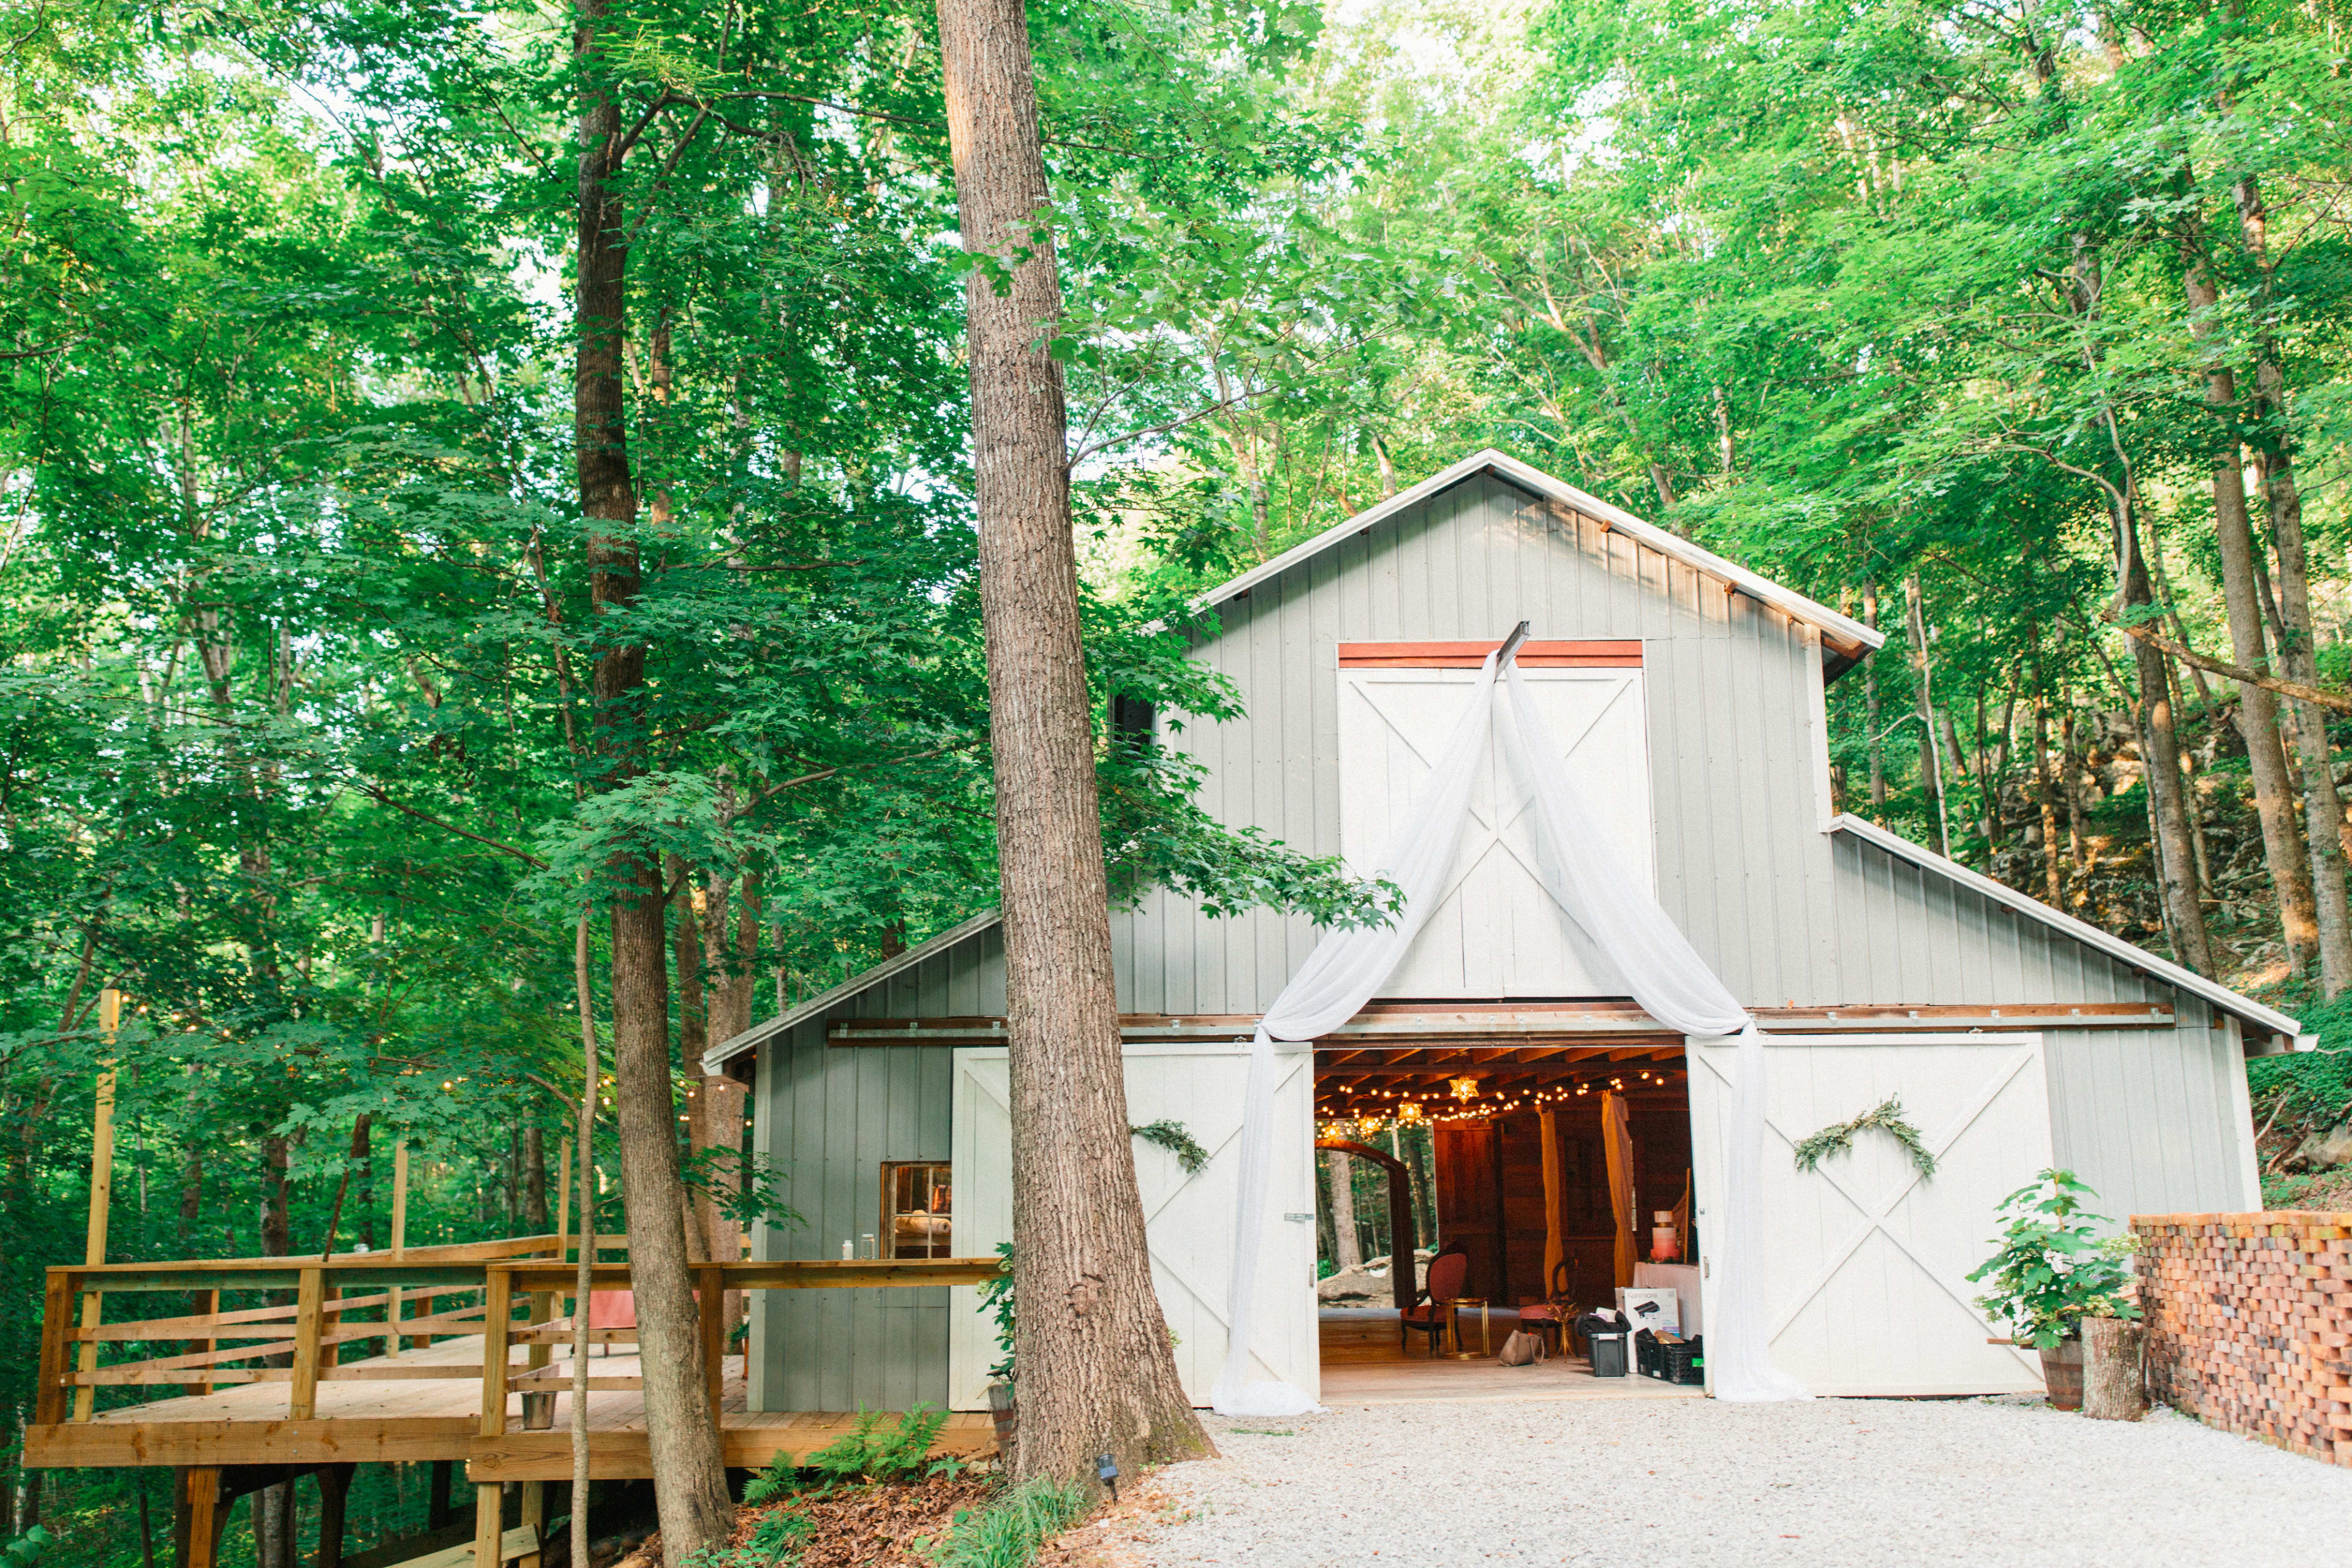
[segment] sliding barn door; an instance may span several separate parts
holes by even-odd
[[[1130,1045],[1124,1058],[1129,1123],[1180,1121],[1209,1156],[1200,1172],[1187,1173],[1175,1154],[1139,1140],[1133,1143],[1155,1289],[1174,1339],[1179,1373],[1194,1405],[1204,1405],[1227,1351],[1226,1320],[1243,1102],[1250,1047],[1241,1043]],[[1316,1253],[1311,1053],[1282,1055],[1275,1106],[1276,1137],[1256,1289],[1254,1380],[1278,1379],[1315,1394],[1320,1387],[1314,1281]],[[953,1089],[954,1250],[960,1257],[986,1257],[1013,1237],[1008,1065],[1002,1047],[957,1050]],[[986,1409],[987,1369],[1000,1358],[994,1324],[982,1310],[976,1288],[950,1290],[950,1403],[957,1410]]]
[[[1443,899],[1380,994],[1402,997],[1574,996],[1622,994],[1608,965],[1544,889],[1538,874],[1531,783],[1506,734],[1496,731],[1473,793],[1462,846]],[[1350,868],[1367,875],[1404,818],[1470,697],[1475,668],[1350,667],[1342,645],[1339,728],[1342,851]],[[1612,666],[1527,668],[1528,691],[1599,824],[1655,891],[1646,723],[1638,644],[1624,644],[1632,652]],[[1498,682],[1487,721],[1491,726],[1508,697]]]
[[[1989,1323],[1972,1301],[1983,1289],[1964,1278],[1993,1251],[1997,1204],[2051,1163],[2051,1134],[2041,1037],[2032,1035],[1985,1034],[1966,1036],[1769,1037],[1769,1100],[1760,1184],[1769,1329],[1775,1363],[1817,1394],[1929,1396],[2030,1391],[2042,1386],[2034,1353],[1985,1342],[2010,1331]],[[1700,1240],[1710,1258],[1721,1257],[1726,1143],[1736,1073],[1732,1043],[1693,1043],[1689,1078]],[[1875,1130],[1856,1134],[1849,1152],[1827,1157],[1810,1173],[1795,1167],[1794,1144],[1872,1110],[1893,1096],[1937,1160],[1933,1176],[1923,1175],[1896,1141]],[[1719,1297],[1710,1289],[1704,1298],[1710,1315]]]

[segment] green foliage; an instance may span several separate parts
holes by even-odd
[[[1181,1122],[1170,1119],[1163,1119],[1146,1124],[1129,1127],[1133,1137],[1164,1149],[1175,1156],[1182,1169],[1189,1174],[1197,1174],[1208,1163],[1209,1153],[1191,1134]]]
[[[782,1456],[746,1481],[742,1500],[746,1505],[766,1504],[814,1488],[820,1493],[845,1482],[887,1483],[909,1479],[937,1471],[929,1451],[947,1421],[947,1413],[924,1402],[904,1413],[888,1431],[881,1430],[881,1414],[861,1408],[854,1428],[797,1466]]]
[[[55,1538],[45,1527],[36,1524],[0,1549],[0,1564],[5,1564],[5,1568],[30,1568]]]
[[[1999,1211],[2011,1216],[1995,1254],[1966,1277],[1972,1282],[1990,1280],[1990,1289],[1976,1302],[1990,1318],[2011,1323],[2014,1336],[2048,1350],[2078,1336],[2084,1317],[2138,1318],[2140,1309],[2127,1295],[2131,1237],[2101,1238],[2095,1226],[2106,1219],[2083,1210],[2082,1198],[2097,1195],[2066,1170],[2044,1170],[2032,1184],[2005,1197]]]
[[[1856,1132],[1874,1129],[1885,1132],[1905,1149],[1923,1178],[1934,1176],[1937,1162],[1917,1130],[1904,1120],[1898,1096],[1891,1096],[1877,1106],[1844,1122],[1827,1127],[1795,1143],[1793,1152],[1796,1169],[1810,1172],[1817,1169],[1822,1160],[1832,1154],[1850,1152]]]
[[[2305,1029],[2318,1036],[2316,1049],[2251,1058],[2245,1066],[2257,1121],[2267,1124],[2278,1134],[2290,1137],[2352,1117],[2352,992],[2328,1002],[2307,1001],[2294,1010]]]
[[[1091,1491],[1080,1483],[1063,1484],[1039,1479],[1013,1488],[975,1515],[957,1524],[939,1544],[933,1556],[940,1568],[1028,1568],[1045,1542],[1085,1516],[1092,1503]]]
[[[981,1304],[994,1321],[1000,1359],[989,1368],[988,1376],[993,1381],[1010,1384],[1014,1381],[1016,1323],[1013,1245],[1000,1242],[995,1249],[1001,1261],[999,1273],[981,1285]]]

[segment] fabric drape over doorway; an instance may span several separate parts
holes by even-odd
[[[1756,1193],[1763,1131],[1765,1060],[1754,1023],[1701,960],[1640,879],[1596,829],[1508,653],[1527,634],[1524,622],[1505,647],[1486,659],[1465,707],[1408,814],[1373,870],[1401,889],[1403,907],[1388,925],[1328,931],[1266,1012],[1255,1035],[1244,1100],[1225,1361],[1212,1394],[1213,1408],[1226,1415],[1284,1415],[1315,1407],[1306,1392],[1285,1383],[1249,1380],[1257,1266],[1273,1147],[1276,1041],[1296,1051],[1354,1016],[1396,968],[1438,900],[1461,844],[1472,789],[1492,731],[1504,729],[1532,784],[1546,891],[1601,952],[1627,992],[1664,1026],[1690,1037],[1740,1037],[1735,1107],[1727,1161],[1727,1212],[1707,1359],[1717,1397],[1749,1400],[1803,1398],[1804,1390],[1770,1365],[1761,1298]],[[1507,725],[1491,721],[1498,674],[1507,681]]]

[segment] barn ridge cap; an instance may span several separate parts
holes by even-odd
[[[1230,601],[1359,532],[1483,472],[1491,472],[1521,489],[1579,511],[1648,547],[1822,632],[1837,665],[1831,674],[1843,670],[1885,643],[1885,634],[1720,556],[1494,447],[1475,453],[1412,486],[1328,528],[1256,567],[1200,595],[1192,604],[1196,614]]]

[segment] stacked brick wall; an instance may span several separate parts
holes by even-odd
[[[2130,1223],[2142,1246],[2138,1260],[2140,1299],[2147,1320],[2146,1369],[2148,1395],[2217,1427],[2338,1464],[2352,1466],[2352,1213],[2281,1211],[2251,1214],[2137,1215]]]

